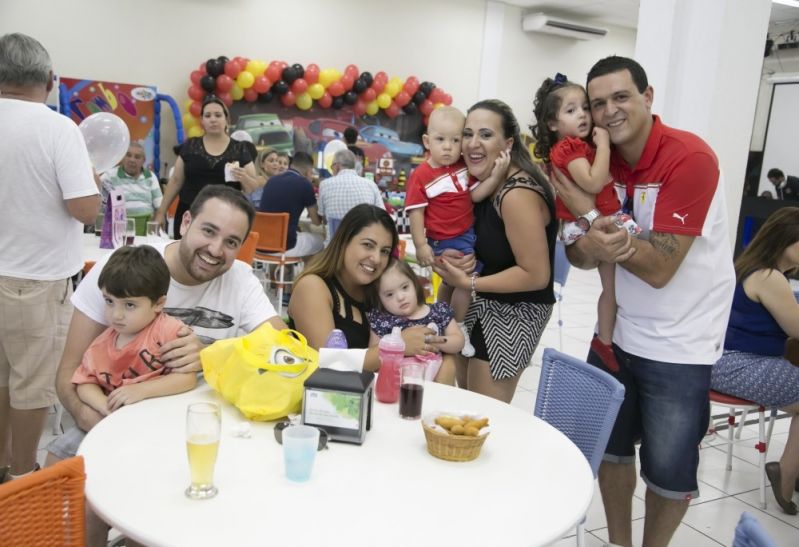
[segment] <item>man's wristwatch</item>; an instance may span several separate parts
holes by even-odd
[[[597,209],[593,209],[588,212],[577,218],[576,223],[583,231],[587,232],[591,227],[593,223],[600,215],[599,211]]]

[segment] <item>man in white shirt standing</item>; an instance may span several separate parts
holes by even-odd
[[[385,209],[380,191],[374,182],[358,175],[355,169],[356,161],[354,153],[349,150],[341,150],[335,153],[331,168],[334,176],[322,181],[319,188],[318,207],[319,215],[327,220],[328,227],[324,246],[328,245],[335,230],[335,223],[343,218],[349,210],[359,204],[366,203]]]
[[[49,408],[56,402],[55,383],[56,366],[64,346],[66,329],[71,315],[72,276],[83,267],[81,237],[83,225],[93,223],[100,208],[100,197],[83,137],[73,121],[51,110],[44,104],[54,82],[49,54],[38,41],[26,35],[15,33],[0,37],[0,161],[0,199],[4,212],[4,227],[0,232],[0,458],[5,457],[8,428],[12,434],[10,469],[2,471],[1,480],[29,474],[36,468],[36,453]]]

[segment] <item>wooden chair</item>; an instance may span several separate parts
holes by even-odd
[[[293,281],[285,281],[285,266],[296,266],[302,264],[302,259],[298,257],[286,257],[289,217],[289,213],[269,213],[257,212],[251,231],[259,233],[259,238],[253,263],[267,265],[275,265],[277,272],[277,301],[278,315],[282,316],[284,286],[291,285]],[[271,281],[267,275],[267,282],[271,284]]]
[[[250,231],[247,237],[241,246],[238,254],[237,259],[246,263],[252,266],[256,251],[258,241],[260,237],[258,232]]]
[[[52,466],[0,486],[0,545],[51,545],[83,547],[85,539],[84,508],[84,488],[85,478],[83,457],[79,456],[64,460]]]

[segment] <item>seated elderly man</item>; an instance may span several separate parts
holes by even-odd
[[[349,210],[359,204],[366,203],[385,209],[380,191],[374,182],[358,175],[355,169],[357,159],[351,150],[341,150],[335,153],[331,168],[334,176],[322,181],[320,185],[318,204],[319,215],[325,218],[328,224],[327,235],[324,244],[328,245],[336,228],[335,224],[343,218]]]
[[[144,167],[145,159],[145,152],[143,146],[138,142],[131,142],[128,151],[119,166],[102,174],[100,178],[103,189],[103,200],[107,199],[108,191],[112,189],[122,192],[125,198],[127,218],[137,218],[137,235],[144,235],[146,223],[161,204],[163,197],[159,182],[154,173]]]

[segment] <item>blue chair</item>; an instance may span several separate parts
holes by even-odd
[[[557,306],[559,335],[559,350],[563,351],[563,324],[561,308],[561,304],[563,297],[563,292],[568,276],[571,267],[566,255],[565,246],[562,241],[557,240],[554,256],[554,265],[553,280],[556,285],[554,291]]]
[[[758,520],[748,512],[743,512],[736,527],[732,547],[777,547],[777,545],[768,535]]]
[[[567,436],[582,452],[588,461],[595,479],[625,392],[624,386],[611,375],[582,361],[551,348],[546,348],[543,355],[542,368],[534,411],[534,415],[545,421]],[[577,546],[584,545],[584,517],[577,527]]]

